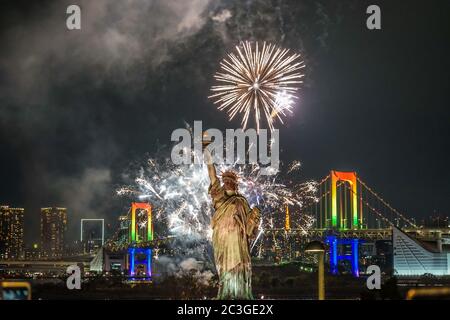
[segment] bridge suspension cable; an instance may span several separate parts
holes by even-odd
[[[362,194],[359,198],[360,201],[362,202],[378,216],[384,221],[388,224],[392,226],[394,225],[393,223],[380,212],[377,209],[370,205],[370,203],[366,200],[363,199]],[[350,186],[344,185],[352,194],[353,192],[353,190],[349,187]]]
[[[374,196],[380,201],[388,208],[398,216],[405,221],[411,226],[415,228],[417,228],[416,224],[414,223],[409,219],[394,208],[381,197],[376,193],[359,178],[356,180]]]

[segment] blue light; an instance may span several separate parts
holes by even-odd
[[[152,274],[151,269],[151,259],[152,253],[151,249],[147,249],[147,274],[150,278]]]
[[[359,277],[359,239],[353,239],[352,244],[352,272],[355,277]]]
[[[129,272],[131,276],[134,276],[135,272],[134,270],[135,260],[135,249],[133,248],[129,248],[129,254],[130,264],[130,268]]]
[[[138,264],[145,264],[146,268],[146,277],[151,277],[152,273],[151,268],[152,252],[151,248],[133,248],[133,247],[128,249],[130,267],[129,274],[131,277],[135,276],[136,272],[135,271],[135,265]],[[144,260],[140,260],[138,259],[138,255],[143,255],[145,256]]]
[[[327,236],[326,241],[330,248],[330,265],[331,273],[333,274],[337,274],[338,270],[337,269],[338,263],[337,244],[338,244],[337,241],[336,236]]]
[[[326,242],[330,247],[329,257],[330,263],[330,270],[332,274],[338,274],[338,262],[342,260],[346,260],[350,261],[353,276],[359,277],[359,247],[360,239],[355,238],[353,239],[339,239],[335,236],[326,236]],[[338,245],[351,245],[351,254],[349,255],[344,254],[339,256],[338,252]]]

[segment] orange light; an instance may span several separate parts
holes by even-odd
[[[289,207],[290,206],[286,205],[285,222],[285,229],[286,231],[290,231],[290,220]]]
[[[148,203],[140,203],[134,202],[132,203],[131,214],[131,226],[130,239],[132,243],[134,241],[139,242],[139,239],[140,241],[136,232],[136,210],[139,209],[145,210],[147,213],[147,239],[142,239],[145,241],[149,241],[153,240],[153,236],[152,215],[152,209],[150,204]]]
[[[337,228],[338,227],[342,228],[346,226],[338,225],[337,212],[337,181],[344,181],[348,182],[351,186],[351,190],[352,194],[351,196],[352,200],[352,229],[359,228],[357,200],[357,176],[356,172],[347,172],[331,171],[331,186],[332,208],[332,226]]]

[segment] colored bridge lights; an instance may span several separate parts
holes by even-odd
[[[152,271],[151,270],[151,266],[152,250],[149,248],[134,248],[130,247],[128,250],[129,268],[129,276],[132,277],[132,280],[151,280]]]
[[[141,203],[133,202],[131,208],[131,222],[129,228],[129,238],[130,246],[128,249],[128,253],[127,258],[129,274],[129,280],[134,281],[147,281],[151,280],[152,270],[152,249],[149,242],[153,241],[152,209],[150,203]]]
[[[133,202],[131,208],[131,215],[130,238],[130,243],[136,243],[149,241],[153,240],[152,212],[151,204],[147,203],[141,203]]]
[[[326,237],[326,242],[329,247],[329,251],[330,271],[333,274],[338,274],[338,268],[339,262],[345,260],[350,262],[352,275],[355,277],[359,277],[359,243],[361,243],[361,240],[356,238],[344,239],[337,238],[337,237],[333,235]]]
[[[338,186],[338,182],[349,183],[350,185],[349,191],[350,195],[351,221],[350,226],[351,229],[357,229],[361,228],[360,220],[361,222],[363,218],[358,216],[358,205],[357,182],[357,177],[356,172],[342,172],[333,170],[330,174],[331,178],[331,217],[332,227],[342,229],[348,229],[348,224],[346,220],[347,212],[339,210],[339,220],[338,217],[338,194],[337,190]],[[342,208],[342,202],[346,203],[347,199],[346,194],[346,189],[344,189],[344,200],[342,197],[342,192],[340,195],[340,208]],[[347,207],[345,204],[345,209]]]
[[[358,181],[356,172],[344,172],[332,170],[329,177],[331,185],[329,190],[331,195],[331,225],[327,226],[339,233],[339,231],[363,229],[362,207],[358,209]],[[326,243],[329,247],[329,251],[330,273],[337,274],[340,261],[348,261],[351,266],[352,276],[359,277],[359,244],[361,240],[357,238],[340,238],[335,235],[326,236]]]

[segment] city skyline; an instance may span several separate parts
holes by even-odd
[[[116,228],[120,228],[120,220],[122,220],[127,216],[119,215],[114,218],[107,219],[101,218],[82,218],[77,221],[70,219],[70,212],[67,216],[67,226],[75,227],[78,226],[77,235],[75,236],[69,236],[66,244],[77,242],[79,240],[82,229],[80,226],[80,221],[85,220],[93,220],[97,221],[102,220],[104,225],[115,226]],[[419,226],[441,228],[450,227],[450,217],[447,215],[430,215],[416,221],[416,218],[412,218],[414,222],[418,224]],[[26,238],[26,230],[22,230],[23,244],[23,252],[26,249],[32,249],[34,245],[41,242],[41,236],[32,238]],[[291,219],[293,219],[290,214],[280,212],[280,220],[277,220],[276,224],[279,228],[287,225],[286,218],[290,223],[291,224],[296,222]],[[22,219],[26,220],[27,216],[25,208],[16,208],[5,205],[0,205],[0,208],[8,208],[14,210],[21,210],[23,216]],[[108,235],[107,230],[104,226],[104,237],[105,241],[112,235],[110,234],[116,230],[110,229]],[[42,209],[55,208],[62,208],[60,207],[45,207],[39,209],[39,214],[42,214]],[[394,218],[393,224],[398,227],[399,220]],[[41,229],[41,223],[36,227]]]
[[[4,6],[0,41],[12,45],[0,54],[2,76],[0,94],[2,101],[0,143],[3,148],[0,193],[0,202],[27,208],[32,215],[25,223],[27,237],[33,238],[33,225],[40,223],[36,210],[48,204],[62,205],[79,218],[86,216],[104,218],[118,216],[126,204],[115,195],[116,186],[121,185],[131,163],[139,162],[148,154],[158,154],[161,146],[170,144],[171,131],[202,119],[208,126],[222,129],[239,127],[239,121],[229,123],[207,98],[218,64],[226,53],[243,39],[273,42],[305,55],[305,84],[293,114],[288,116],[280,134],[281,160],[286,163],[298,158],[302,164],[302,180],[321,179],[329,170],[356,171],[399,210],[418,219],[435,212],[448,215],[449,174],[448,109],[446,105],[448,54],[448,31],[442,9],[437,6],[424,6],[418,1],[411,2],[407,11],[387,1],[381,1],[386,29],[372,32],[365,27],[366,3],[350,0],[345,4],[327,4],[318,9],[314,0],[306,0],[303,7],[286,2],[281,9],[283,19],[266,9],[267,1],[261,1],[250,10],[242,4],[218,3],[192,8],[195,17],[189,17],[185,33],[177,30],[179,16],[161,2],[155,6],[165,12],[165,22],[155,19],[153,10],[147,6],[138,10],[133,2],[117,7],[102,4],[100,28],[95,28],[87,18],[85,28],[68,32],[63,17],[66,9],[63,4],[21,2]],[[162,29],[168,32],[158,45],[145,35]],[[128,26],[111,19],[117,14],[124,17],[135,16]],[[114,34],[121,34],[125,43],[115,42]],[[19,13],[26,23],[14,20]],[[92,4],[85,3],[85,11],[90,12]],[[46,68],[50,60],[56,69]],[[70,227],[69,234],[74,235],[77,230]]]

